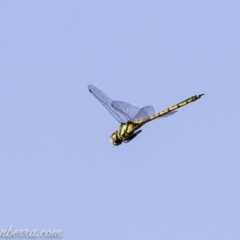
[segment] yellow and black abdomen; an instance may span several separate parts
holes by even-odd
[[[154,115],[149,117],[149,118],[144,120],[141,122],[138,123],[143,123],[143,124],[147,122],[163,116],[168,114],[169,113],[174,111],[181,107],[182,107],[197,100],[201,98],[204,94],[199,94],[201,95],[196,95],[189,98],[183,101],[168,108]]]

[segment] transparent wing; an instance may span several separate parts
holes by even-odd
[[[151,116],[154,115],[155,111],[153,107],[151,106],[147,106],[142,108],[138,111],[138,112],[132,119],[133,122],[138,120],[142,120],[146,119]]]
[[[177,113],[177,111],[174,111],[170,112],[160,117],[160,118],[164,117],[168,117],[173,115],[173,114]]]
[[[113,101],[111,105],[116,111],[121,113],[121,114],[125,116],[126,121],[132,121],[133,118],[141,109],[130,104],[125,102],[119,101]]]
[[[88,88],[89,90],[97,100],[103,104],[103,105],[117,121],[121,123],[125,123],[127,120],[125,114],[122,114],[120,110],[120,112],[115,110],[112,106],[111,103],[112,105],[113,100],[110,98],[99,89],[96,87],[92,85],[88,85]]]
[[[130,104],[125,102],[119,101],[113,101],[112,103],[112,107],[117,111],[124,115],[127,121],[129,121],[133,122],[138,120],[142,120],[147,118],[154,114],[155,112],[154,108],[151,106],[147,106],[141,109]]]

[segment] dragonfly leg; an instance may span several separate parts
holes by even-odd
[[[143,131],[141,130],[139,130],[127,138],[122,142],[127,143],[129,142],[133,139],[140,133]]]

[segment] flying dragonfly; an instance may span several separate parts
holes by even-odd
[[[119,146],[122,142],[126,143],[129,142],[137,136],[141,132],[140,128],[145,124],[157,118],[170,116],[176,113],[176,109],[180,108],[201,98],[205,94],[201,94],[193,96],[158,113],[154,114],[156,112],[152,106],[147,106],[140,108],[134,106],[128,103],[121,101],[115,101],[110,98],[99,89],[92,85],[88,85],[88,89],[93,95],[93,96],[97,98],[110,113],[120,124],[119,130],[113,133],[110,138],[110,142],[115,146]]]

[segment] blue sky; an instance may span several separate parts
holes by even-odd
[[[131,240],[188,239],[201,240],[224,239],[238,240],[240,235],[240,152],[239,148],[240,136],[239,120],[240,58],[240,1],[112,1],[12,1],[0,2],[0,67],[0,106],[1,116],[0,121],[1,169],[0,228],[7,228],[12,224],[14,228],[43,229],[57,228],[62,230],[66,239],[103,240]],[[156,120],[144,126],[142,133],[129,143],[114,148],[109,141],[110,135],[119,128],[118,123],[87,90],[88,83],[95,85],[113,99],[125,101],[139,107],[153,105],[157,112],[196,94],[206,93],[201,99],[180,109],[173,117]]]

